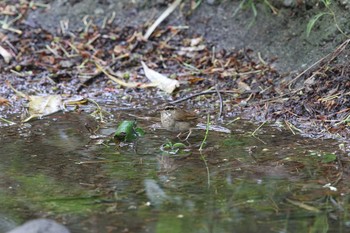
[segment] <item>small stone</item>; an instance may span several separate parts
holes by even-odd
[[[216,4],[220,1],[217,0],[207,0],[207,4],[211,5],[215,5]]]
[[[43,232],[48,233],[70,233],[70,231],[64,226],[60,224],[53,220],[47,219],[36,219],[27,222],[22,225],[15,228],[7,233],[39,233]]]

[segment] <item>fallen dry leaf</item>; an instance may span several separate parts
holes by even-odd
[[[180,83],[176,80],[170,79],[164,75],[161,74],[147,67],[147,65],[142,61],[141,61],[145,74],[146,77],[160,89],[170,94],[171,93],[175,90],[176,87],[179,87]]]
[[[10,105],[9,100],[2,97],[0,97],[0,105],[4,105],[9,106]]]
[[[8,51],[1,46],[0,47],[0,54],[4,59],[7,64],[10,62],[13,57]]]
[[[238,88],[242,93],[246,91],[251,91],[251,89],[249,85],[242,81],[237,81]]]
[[[34,118],[38,118],[52,114],[57,112],[61,110],[63,105],[62,98],[60,95],[51,95],[47,96],[29,96],[29,100],[30,100],[28,108],[29,113],[29,117],[22,121],[26,122]]]

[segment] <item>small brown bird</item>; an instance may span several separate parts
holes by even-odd
[[[190,111],[186,111],[180,108],[177,108],[173,106],[166,106],[165,108],[161,110],[161,123],[164,128],[170,131],[178,132],[182,132],[189,131],[198,124],[198,117],[196,113]]]

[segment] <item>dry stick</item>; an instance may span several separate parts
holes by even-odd
[[[251,136],[262,142],[264,144],[268,144],[266,142],[261,139],[257,137],[256,138],[256,134],[267,121],[263,122],[260,126],[259,124],[259,127],[255,129],[253,133],[251,133]]]
[[[286,120],[285,119],[285,123],[288,128],[292,133],[293,135],[297,135],[296,134],[292,128],[289,124],[290,123]]]
[[[302,87],[296,90],[292,90],[292,87],[291,87],[294,82],[307,72],[309,71],[317,65],[325,60],[330,57],[329,61],[327,62],[330,62],[338,56],[346,47],[350,42],[350,39],[348,39],[345,41],[340,45],[331,53],[330,53],[319,60],[317,61],[301,73],[298,75],[288,83],[288,88],[290,91],[289,93],[285,93],[277,97],[269,98],[271,99],[260,100],[259,103],[271,102],[283,98],[284,96],[288,96],[296,93],[304,89],[306,87]]]
[[[166,9],[156,21],[149,27],[144,36],[144,37],[147,41],[151,35],[161,22],[162,22],[174,11],[181,2],[183,0],[176,0]]]
[[[205,144],[206,143],[209,132],[210,124],[211,126],[210,120],[210,116],[208,113],[207,115],[206,130],[204,139],[203,139],[199,149],[199,151],[202,151]]]
[[[222,115],[223,109],[223,102],[222,98],[221,93],[240,93],[240,91],[228,91],[218,90],[217,84],[215,88],[217,90],[213,91],[205,91],[198,93],[185,97],[184,98],[169,102],[169,104],[176,104],[187,100],[201,95],[212,94],[218,94],[219,100],[220,100],[220,104],[219,119]],[[253,92],[244,92],[247,93],[255,93]]]
[[[101,65],[96,62],[95,63],[95,64],[99,71],[100,71],[108,77],[109,79],[122,86],[132,88],[142,88],[153,87],[156,85],[153,83],[138,83],[132,82],[128,83],[123,81],[123,80],[116,77],[115,77],[107,72]]]
[[[130,49],[129,53],[126,53],[121,55],[117,57],[113,60],[111,62],[108,66],[104,67],[105,70],[107,70],[111,68],[117,64],[117,62],[121,60],[122,59],[129,57],[135,50],[140,44],[140,41],[136,40],[136,41],[130,48]],[[103,73],[100,69],[98,72],[83,82],[84,83],[80,85],[77,90],[80,91],[84,86],[86,84],[92,80],[96,78]]]
[[[20,35],[22,34],[22,31],[11,27],[10,26],[17,21],[22,18],[23,15],[21,14],[20,13],[17,17],[12,20],[11,20],[8,22],[7,23],[8,16],[5,16],[5,19],[0,21],[0,25],[2,25],[1,27],[2,29],[10,31],[16,33]]]
[[[338,178],[333,182],[332,181],[332,186],[336,186],[342,179],[343,178],[343,174],[344,170],[342,162],[340,156],[342,155],[338,155],[337,157],[337,161],[340,169],[338,170],[340,170]]]
[[[7,120],[7,119],[0,117],[0,121],[4,121],[6,123],[10,125],[12,125],[17,124],[15,122]]]
[[[298,75],[288,83],[288,87],[290,91],[292,88],[291,89],[292,84],[304,74],[309,71],[317,65],[328,58],[331,57],[328,62],[332,61],[335,58],[344,50],[349,43],[350,41],[350,39],[348,39],[340,45],[332,52],[328,54],[319,60],[314,63],[309,67],[301,73]]]
[[[304,89],[306,87],[302,87],[296,90],[294,90],[292,91],[292,84],[298,79],[317,65],[325,60],[330,57],[331,58],[327,61],[330,62],[336,58],[346,47],[350,42],[350,39],[348,39],[345,41],[340,45],[332,52],[328,54],[310,66],[305,70],[299,74],[288,83],[288,88],[291,92],[289,93],[285,93],[277,97],[270,98],[270,99],[261,100],[258,102],[263,103],[280,99],[284,96],[288,96],[292,94],[294,94]]]
[[[220,103],[219,113],[218,118],[221,118],[222,117],[223,109],[223,100],[220,92],[218,88],[218,84],[216,84],[215,87],[215,89],[218,95]]]
[[[130,54],[139,46],[139,42],[137,39],[135,43],[130,48],[130,52],[119,56],[113,60],[111,61],[109,65],[103,68],[103,70],[100,69],[99,69],[97,73],[93,75],[83,82],[77,89],[78,92],[88,83],[92,80],[96,78],[100,75],[104,73],[103,71],[111,68],[116,65],[119,60],[120,62],[120,60],[130,56]],[[91,22],[86,22],[87,18],[86,15],[83,19],[84,24],[86,27],[86,28],[90,26],[91,24]],[[90,42],[86,43],[89,45],[95,41],[100,35],[100,34],[88,41]],[[70,44],[69,45],[75,50],[78,54],[78,52],[76,48]],[[110,20],[114,19],[115,15],[115,12],[113,12],[112,19]]]
[[[284,199],[289,203],[293,205],[304,209],[315,213],[319,213],[322,211],[316,207],[306,204],[302,202],[293,200],[288,198]]]
[[[83,82],[77,89],[77,91],[79,91],[84,88],[84,86],[92,80],[96,78],[100,75],[104,73],[103,70],[104,70],[108,69],[112,67],[119,61],[124,58],[128,57],[129,56],[128,52],[127,54],[123,54],[114,59],[110,64],[102,69],[98,68],[98,69],[97,73],[93,75]]]
[[[207,140],[208,134],[209,134],[210,122],[210,116],[208,113],[207,117],[206,128],[205,136],[200,146],[199,150],[201,157],[201,158],[203,161],[205,165],[207,173],[207,180],[208,188],[210,188],[210,173],[207,161],[204,156],[202,152],[203,152],[203,148]]]
[[[193,94],[189,96],[176,100],[169,102],[169,104],[176,104],[193,98],[201,95],[212,94],[222,93],[226,94],[224,93],[231,93],[236,94],[241,92],[237,90],[238,91],[231,91],[219,90],[217,91],[205,91]],[[254,93],[252,92],[246,92],[242,94],[249,93]]]

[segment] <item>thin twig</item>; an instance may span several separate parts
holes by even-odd
[[[218,118],[221,118],[222,117],[223,109],[223,100],[220,92],[218,88],[218,84],[216,84],[215,87],[215,89],[218,95],[220,103],[219,113]]]
[[[150,27],[146,32],[144,36],[144,37],[147,41],[148,39],[161,22],[162,22],[174,11],[181,2],[183,0],[177,0],[173,2],[161,15]]]
[[[289,203],[293,205],[304,209],[315,213],[319,213],[322,211],[316,207],[303,203],[299,201],[291,200],[293,199],[286,198],[285,200]]]
[[[214,91],[209,90],[205,91],[193,94],[189,96],[185,97],[181,99],[175,100],[168,103],[170,104],[176,104],[201,95],[211,94],[215,94],[219,93],[215,90],[215,91]],[[220,93],[227,94],[225,93],[232,94],[237,94],[242,93],[238,90],[230,91],[223,90],[219,90]],[[253,93],[251,92],[244,92],[243,94],[249,93]]]
[[[206,127],[206,131],[205,136],[200,146],[199,151],[202,151],[205,143],[206,143],[207,138],[209,133],[210,123],[210,116],[208,113],[207,118]]]
[[[290,91],[292,88],[292,84],[303,75],[307,72],[311,70],[313,68],[320,63],[324,61],[330,57],[331,58],[327,61],[330,62],[340,54],[346,47],[350,42],[350,39],[348,39],[340,45],[332,52],[328,54],[314,63],[301,73],[291,80],[288,84],[288,87]]]
[[[144,88],[153,87],[157,85],[153,83],[144,83],[128,82],[128,83],[124,81],[120,78],[118,78],[110,74],[97,62],[95,62],[96,67],[105,74],[108,78],[121,86],[125,87],[134,88]]]
[[[4,118],[0,117],[0,120],[5,122],[6,123],[11,125],[16,124],[16,123],[8,120]]]
[[[201,157],[201,158],[203,161],[205,165],[207,173],[207,179],[208,189],[210,186],[210,173],[209,169],[208,164],[203,154],[202,153],[205,142],[206,143],[208,135],[209,135],[210,121],[210,116],[208,113],[207,117],[206,130],[205,136],[201,144],[199,149]]]
[[[261,128],[266,122],[265,120],[260,126],[259,124],[259,127],[255,129],[253,133],[250,135],[254,136],[255,136],[255,135]]]
[[[293,135],[297,135],[296,134],[292,128],[290,126],[288,121],[286,120],[285,119],[285,123],[288,128],[292,133]]]
[[[292,124],[286,120],[285,119],[285,123],[288,128],[292,133],[293,135],[297,135],[296,134],[294,130],[296,130],[300,133],[302,133],[302,130],[299,129]]]
[[[90,82],[94,79],[98,77],[99,75],[104,74],[107,76],[108,76],[105,72],[112,67],[119,61],[129,56],[129,54],[122,54],[114,59],[108,66],[104,67],[103,67],[100,65],[98,65],[99,66],[96,73],[82,83],[77,89],[78,92],[82,90],[86,84]],[[95,61],[96,67],[97,65],[97,61],[96,63]]]
[[[343,172],[344,170],[342,162],[340,156],[341,156],[340,153],[337,157],[338,167],[339,165],[339,170],[340,170],[338,178],[333,182],[332,181],[332,186],[335,186],[342,180],[343,176]]]

